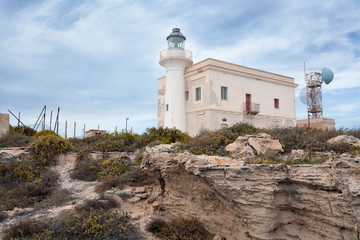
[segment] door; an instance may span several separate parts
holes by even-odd
[[[246,94],[246,111],[249,112],[251,111],[251,94]]]

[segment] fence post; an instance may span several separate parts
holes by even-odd
[[[65,139],[67,139],[67,121],[65,121]]]

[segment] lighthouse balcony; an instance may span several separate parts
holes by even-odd
[[[180,48],[167,48],[169,49],[165,49],[160,52],[160,61],[167,58],[178,57],[182,57],[186,58],[190,60],[192,60],[192,52],[186,49]]]

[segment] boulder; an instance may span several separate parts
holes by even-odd
[[[125,190],[121,190],[123,191],[119,191],[118,194],[120,197],[133,197],[135,194],[131,191]]]
[[[360,139],[357,138],[353,136],[349,135],[339,135],[339,136],[329,139],[331,140],[326,141],[331,144],[337,144],[341,143],[350,144],[354,146],[360,146]]]
[[[274,156],[284,151],[281,144],[278,140],[273,140],[269,134],[264,133],[260,133],[256,135],[252,135],[240,136],[232,143],[226,146],[226,150],[232,152],[234,157],[252,157],[256,155],[263,154],[269,156],[269,157]]]
[[[233,153],[233,157],[253,157],[255,154],[254,150],[248,143],[248,137],[239,136],[234,142],[228,145],[227,145],[225,149],[230,152]]]
[[[146,193],[146,188],[144,187],[137,187],[135,190],[135,194],[144,193]]]
[[[148,195],[147,193],[142,193],[140,194],[136,194],[136,198],[137,197],[141,199],[145,199],[149,196]]]
[[[135,196],[135,197],[130,198],[128,201],[130,203],[136,203],[142,200],[141,199],[141,198]]]
[[[262,154],[271,157],[276,155],[280,153],[280,152],[284,152],[282,146],[278,140],[273,140],[270,135],[263,133],[259,133],[255,138],[253,137],[249,138],[248,141],[249,145],[255,149],[257,154]]]

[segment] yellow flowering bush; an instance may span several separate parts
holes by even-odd
[[[48,165],[55,163],[56,159],[54,158],[59,154],[68,152],[72,150],[72,146],[69,141],[66,140],[59,136],[53,135],[50,135],[46,136],[41,136],[35,141],[30,145],[30,151],[32,155],[33,158],[36,159],[40,160],[43,164]]]

